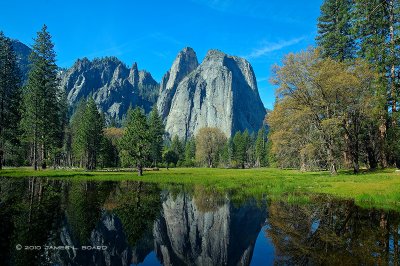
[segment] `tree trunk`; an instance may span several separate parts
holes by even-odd
[[[337,175],[337,166],[333,156],[333,150],[330,148],[328,148],[328,158],[329,170],[332,176],[333,175]]]
[[[36,140],[34,140],[33,147],[33,163],[35,172],[37,169],[38,171],[38,167],[37,152],[37,145]]]
[[[359,168],[360,170],[358,159],[358,155],[357,158],[353,158],[353,170],[354,174],[360,173],[359,172]]]
[[[397,99],[395,80],[396,79],[395,74],[395,66],[394,62],[392,62],[390,74],[391,84],[390,82],[391,87],[391,91],[392,109],[392,126],[395,127],[397,123],[395,114],[397,110]],[[389,3],[389,19],[390,27],[389,25],[390,39],[390,46],[391,60],[393,61],[395,57],[395,45],[394,24],[394,0],[390,0]]]
[[[360,173],[359,172],[359,152],[358,141],[356,138],[354,145],[353,145],[351,153],[352,157],[353,170],[354,174]]]
[[[369,168],[371,170],[375,170],[377,168],[378,164],[378,163],[375,157],[375,154],[372,148],[368,146],[367,147],[366,149],[367,153]]]
[[[0,170],[2,170],[3,164],[3,155],[4,153],[2,147],[0,149]]]
[[[143,174],[143,168],[141,164],[138,164],[137,166],[138,176],[142,176]]]
[[[380,134],[379,138],[380,142],[380,163],[382,168],[387,168],[388,165],[386,155],[386,133],[387,131],[386,120],[382,115],[381,118],[381,124],[379,128]]]
[[[302,172],[306,172],[307,169],[305,161],[305,157],[304,152],[300,152],[300,165],[301,163],[300,170]]]

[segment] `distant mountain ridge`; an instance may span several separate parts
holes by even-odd
[[[130,69],[116,57],[105,57],[105,58],[90,60],[86,58],[78,59],[73,66],[60,74],[60,86],[65,89],[70,106],[76,106],[80,99],[91,96],[106,115],[109,120],[113,120],[117,122],[121,122],[129,107],[141,106],[146,112],[150,111],[158,96],[159,85],[152,77],[150,73],[144,70],[138,70],[137,63],[134,63]]]
[[[183,139],[194,137],[201,127],[218,127],[230,138],[237,131],[243,131],[247,129],[251,132],[255,132],[262,126],[266,112],[259,95],[255,75],[250,63],[242,58],[231,56],[217,50],[210,50],[200,65],[195,51],[188,46],[179,52],[170,69],[163,77],[160,84],[154,80],[150,73],[144,70],[139,70],[136,62],[130,68],[116,57],[96,58],[92,60],[86,58],[78,59],[73,66],[67,69],[60,69],[59,75],[61,88],[65,89],[69,105],[72,111],[80,100],[92,96],[110,124],[114,122],[118,125],[122,123],[129,107],[141,106],[148,113],[155,104],[166,126],[166,130],[170,137],[176,135]],[[17,56],[24,83],[26,82],[29,70],[29,55],[32,49],[17,40],[13,40],[13,46]]]

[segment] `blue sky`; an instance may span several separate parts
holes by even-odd
[[[8,36],[30,45],[38,30],[46,23],[53,38],[57,55],[58,65],[62,67],[70,67],[76,59],[84,57],[92,58],[106,56],[116,56],[128,65],[138,62],[139,68],[148,70],[156,80],[160,81],[162,76],[170,67],[176,55],[182,48],[189,46],[193,48],[201,61],[209,49],[219,49],[226,53],[247,58],[253,66],[258,82],[259,91],[264,104],[268,108],[272,108],[274,100],[274,88],[268,81],[271,74],[271,65],[280,62],[284,54],[299,51],[313,45],[316,33],[316,24],[322,0],[299,1],[295,0],[277,1],[269,0],[213,0],[159,1],[85,0],[75,1],[38,0],[36,1],[5,1],[1,4],[0,29]]]

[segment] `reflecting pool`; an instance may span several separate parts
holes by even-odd
[[[0,263],[6,265],[275,265],[399,265],[400,213],[395,211],[360,208],[352,202],[325,197],[316,197],[308,203],[291,203],[269,199],[268,195],[236,199],[230,191],[222,192],[200,186],[164,185],[130,181],[108,182],[84,181],[68,181],[45,178],[24,178],[18,179],[0,178]]]

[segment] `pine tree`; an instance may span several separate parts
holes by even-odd
[[[163,138],[165,130],[164,127],[161,116],[159,114],[156,105],[154,105],[152,111],[150,112],[149,119],[148,124],[149,122],[149,132],[151,140],[150,156],[152,160],[155,167],[157,167],[157,162],[161,161],[162,157],[163,143]]]
[[[321,14],[318,20],[318,31],[317,42],[322,51],[323,55],[326,57],[330,57],[336,60],[343,61],[354,57],[355,46],[353,37],[351,33],[351,18],[352,0],[325,0],[321,7]]]
[[[246,145],[245,140],[243,134],[239,131],[237,132],[236,132],[233,138],[233,156],[239,166],[243,169],[245,168],[246,158]]]
[[[4,159],[5,147],[6,143],[16,144],[18,132],[18,125],[20,118],[20,113],[19,111],[21,98],[20,97],[21,93],[20,88],[20,75],[17,63],[17,59],[12,47],[12,44],[10,39],[4,36],[4,34],[0,31],[0,169],[2,168]]]
[[[185,160],[184,158],[185,166],[188,167],[193,167],[195,164],[196,145],[195,139],[193,137],[186,142],[185,149]]]
[[[253,155],[252,152],[252,137],[247,129],[243,132],[243,134],[242,135],[244,143],[245,153],[245,164],[249,166],[251,165]]]
[[[263,126],[258,132],[256,141],[255,145],[256,161],[256,166],[261,167],[266,166],[267,162],[266,163],[267,158],[266,141],[266,134],[265,129]]]
[[[71,135],[72,141],[71,145],[72,147],[73,161],[79,161],[79,167],[83,167],[84,163],[85,149],[85,141],[83,137],[82,136],[84,135],[83,130],[83,118],[85,114],[86,110],[86,101],[82,98],[78,103],[75,111],[71,119],[70,128],[71,126]]]
[[[76,158],[79,158],[81,167],[84,165],[87,170],[94,170],[97,166],[98,161],[102,147],[104,135],[103,133],[104,125],[104,118],[98,110],[93,98],[90,97],[87,102],[82,100],[79,103],[76,112],[73,117],[71,122],[72,134],[72,147]]]
[[[84,114],[83,121],[83,127],[82,132],[84,133],[83,137],[85,141],[86,166],[86,169],[91,170],[96,169],[99,155],[100,155],[101,147],[103,140],[104,118],[98,110],[97,106],[93,99],[94,98],[89,98],[86,109]]]
[[[151,148],[151,143],[149,131],[149,126],[145,115],[141,109],[138,107],[133,110],[129,109],[128,111],[126,128],[125,129],[124,135],[121,140],[121,152],[126,156],[135,163],[139,176],[142,176],[144,164],[149,156]]]
[[[184,142],[180,140],[178,136],[176,135],[172,138],[171,147],[170,149],[174,151],[177,154],[178,158],[178,164],[181,164],[184,159],[184,151],[185,149]]]
[[[51,36],[48,32],[45,24],[41,31],[37,33],[37,37],[30,56],[31,66],[27,85],[24,89],[23,94],[23,102],[21,126],[24,132],[24,138],[31,146],[32,157],[34,169],[37,170],[38,164],[42,163],[42,168],[46,168],[46,162],[51,150],[55,148],[61,143],[60,139],[64,117],[62,117],[63,111],[61,110],[63,105],[60,93],[58,86],[56,56],[54,49],[54,45],[51,40]]]

